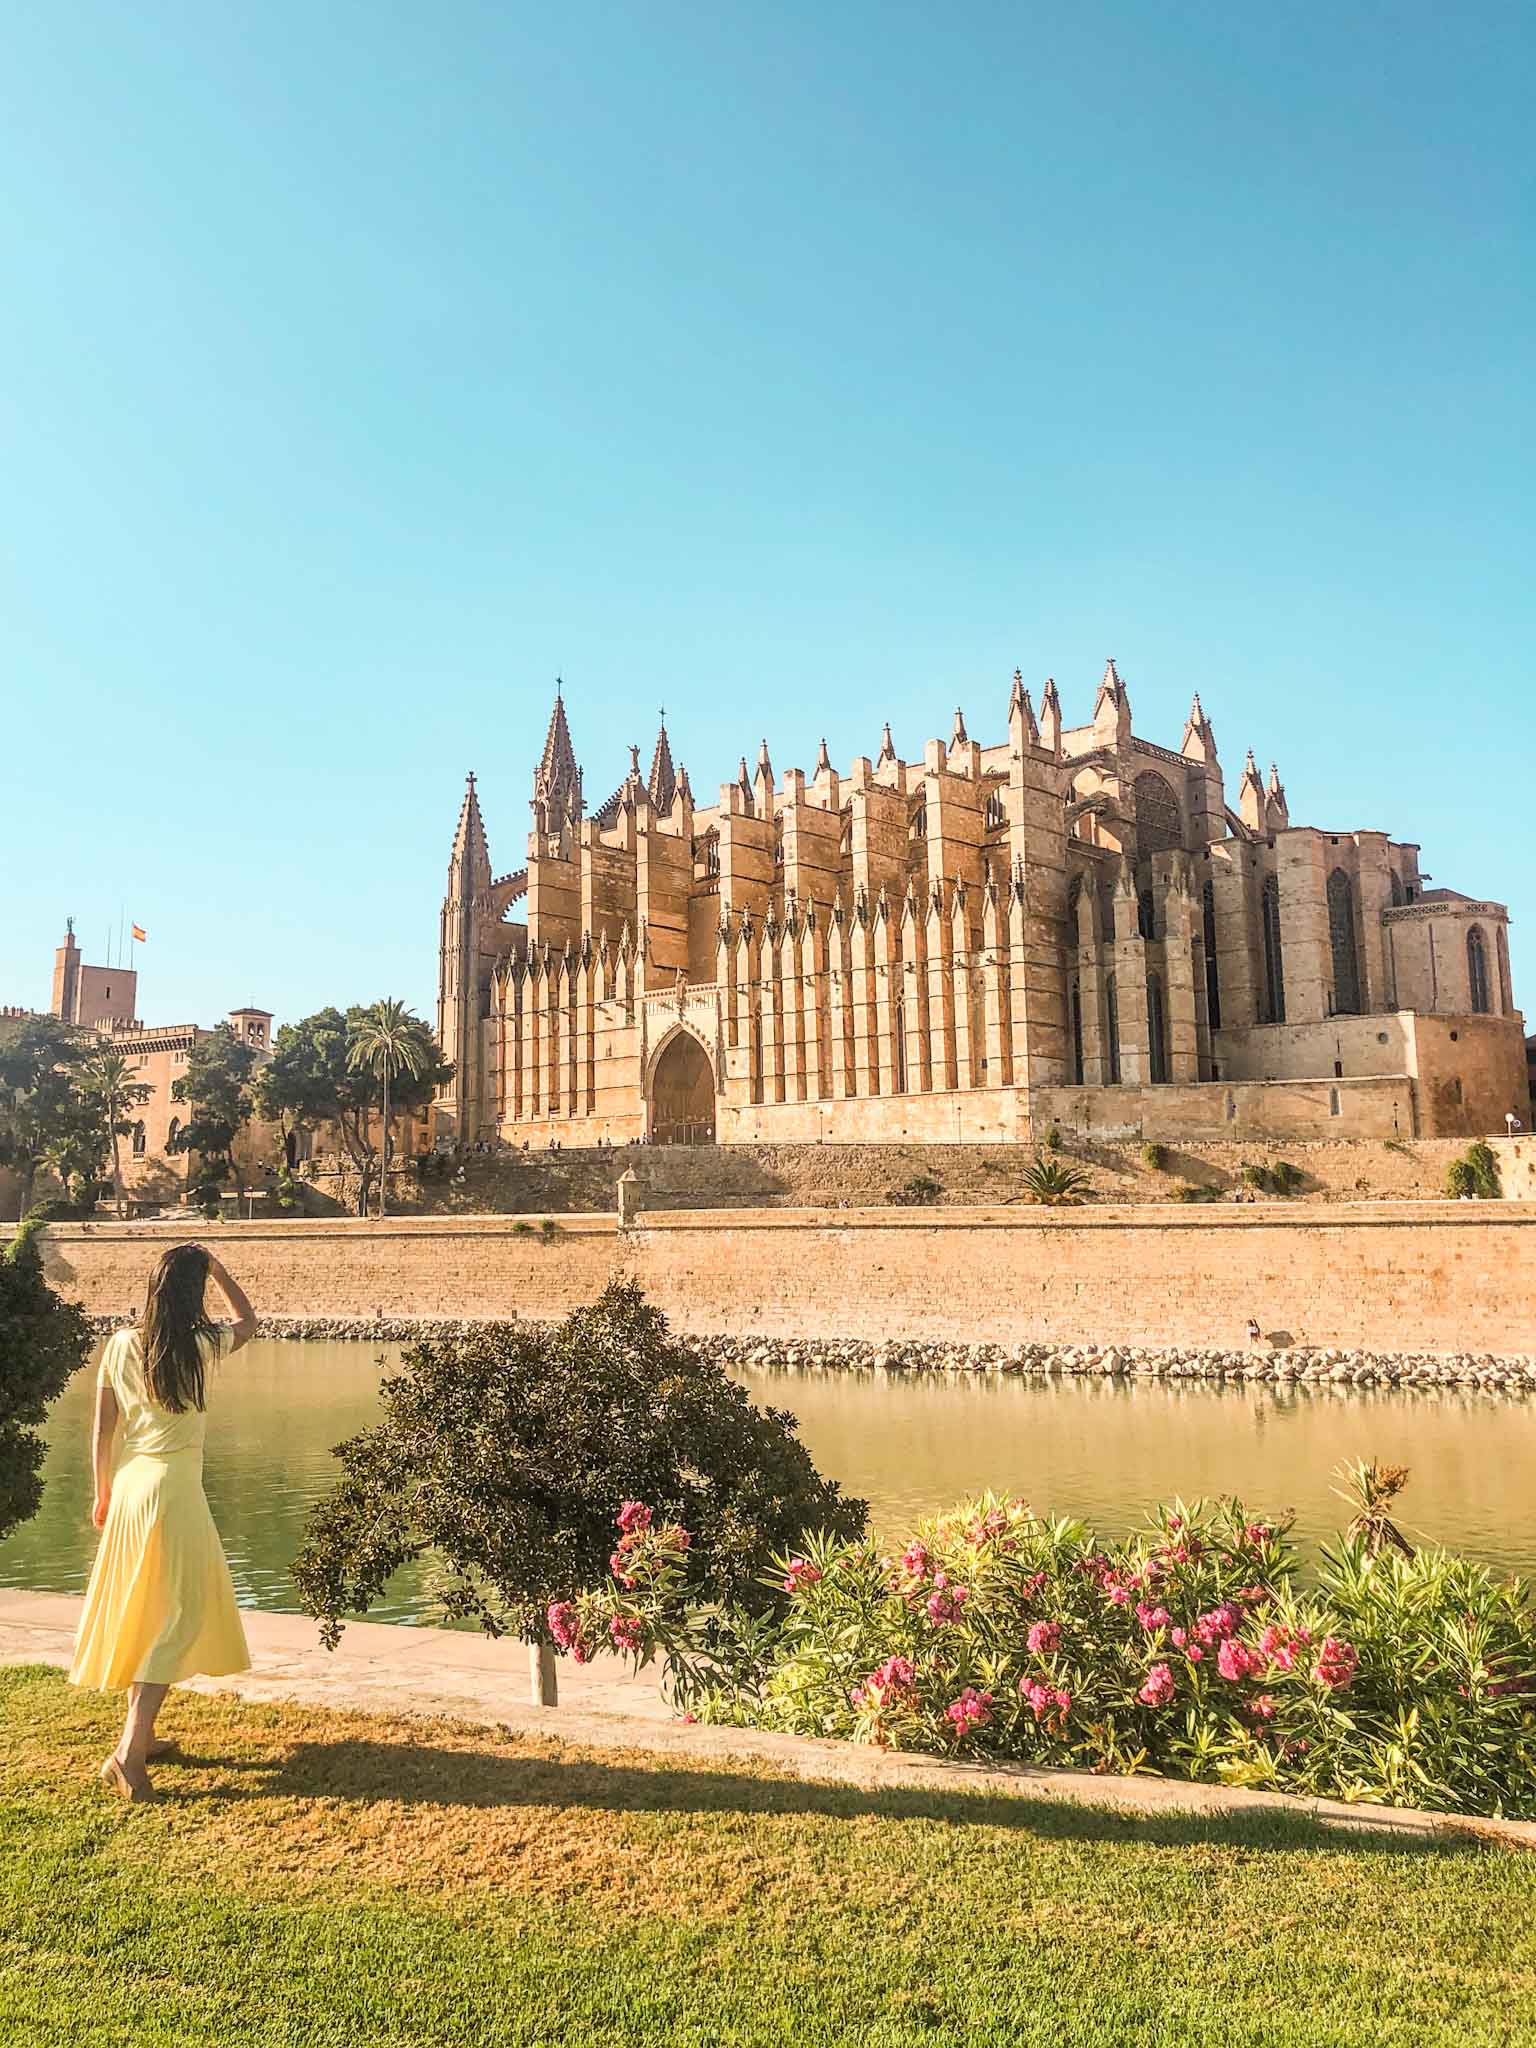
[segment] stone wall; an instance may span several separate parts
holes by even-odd
[[[592,1298],[612,1276],[633,1277],[680,1328],[702,1334],[1208,1345],[1235,1342],[1253,1315],[1273,1342],[1421,1351],[1536,1352],[1536,1202],[1203,1209],[852,1211],[683,1211],[655,1214],[623,1233],[612,1217],[563,1217],[547,1235],[537,1224],[485,1218],[215,1225],[205,1230],[263,1310],[283,1314],[555,1317]],[[54,1282],[97,1314],[119,1313],[141,1299],[147,1272],[160,1247],[184,1234],[166,1226],[92,1225],[50,1229],[44,1247]]]

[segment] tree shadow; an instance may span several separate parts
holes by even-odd
[[[156,1790],[163,1801],[189,1807],[272,1800],[316,1800],[333,1808],[388,1803],[428,1809],[673,1813],[947,1821],[957,1826],[1005,1829],[1049,1840],[1136,1844],[1157,1848],[1226,1847],[1278,1855],[1309,1854],[1327,1848],[1367,1854],[1437,1858],[1487,1853],[1488,1840],[1448,1815],[1445,1835],[1427,1835],[1416,1825],[1378,1811],[1354,1824],[1320,1818],[1300,1809],[1264,1808],[1222,1813],[1126,1811],[1063,1797],[952,1788],[865,1787],[783,1776],[761,1777],[745,1771],[636,1766],[595,1756],[481,1750],[418,1742],[346,1737],[294,1743],[273,1759],[186,1753],[156,1770]],[[216,1775],[213,1783],[177,1785],[177,1764]]]

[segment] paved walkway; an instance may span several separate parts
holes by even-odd
[[[235,1678],[191,1681],[189,1691],[409,1717],[445,1718],[558,1736],[573,1743],[670,1754],[695,1765],[732,1757],[769,1763],[783,1775],[855,1785],[865,1789],[962,1790],[1067,1799],[1135,1814],[1215,1816],[1275,1809],[1308,1812],[1325,1824],[1407,1836],[1475,1830],[1536,1850],[1536,1822],[1460,1823],[1429,1813],[1345,1804],[1155,1778],[1103,1778],[1071,1771],[979,1767],[835,1742],[685,1724],[672,1716],[650,1673],[637,1675],[617,1658],[559,1667],[560,1704],[551,1710],[530,1704],[527,1648],[459,1631],[350,1622],[335,1654],[318,1648],[314,1623],[303,1617],[248,1611],[243,1614],[253,1669]],[[76,1597],[0,1588],[0,1665],[34,1663],[68,1667],[80,1604]]]

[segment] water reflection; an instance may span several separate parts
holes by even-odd
[[[895,1534],[917,1516],[984,1488],[1024,1494],[1039,1510],[1081,1516],[1110,1533],[1136,1525],[1144,1506],[1160,1496],[1234,1491],[1264,1512],[1295,1508],[1300,1538],[1310,1547],[1335,1532],[1346,1511],[1331,1491],[1334,1468],[1345,1459],[1371,1456],[1412,1468],[1401,1521],[1423,1540],[1442,1541],[1500,1567],[1536,1572],[1536,1510],[1528,1480],[1536,1447],[1536,1405],[1468,1393],[1348,1389],[1325,1383],[1268,1387],[1187,1382],[1017,1379],[983,1375],[917,1376],[796,1366],[743,1368],[735,1375],[763,1403],[792,1409],[817,1465],[870,1502],[876,1529]],[[287,1571],[310,1505],[335,1479],[332,1447],[376,1418],[379,1372],[397,1355],[390,1346],[256,1342],[231,1363],[214,1391],[205,1478],[243,1604],[282,1611],[296,1605]],[[82,1589],[94,1550],[86,1447],[93,1378],[82,1373],[54,1411],[42,1512],[0,1546],[0,1583],[70,1591]],[[401,1573],[378,1617],[405,1620],[424,1611],[420,1574]]]

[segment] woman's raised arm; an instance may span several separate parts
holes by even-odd
[[[246,1294],[217,1257],[209,1252],[209,1277],[218,1286],[236,1319],[230,1349],[239,1349],[255,1335],[259,1326],[257,1316]]]

